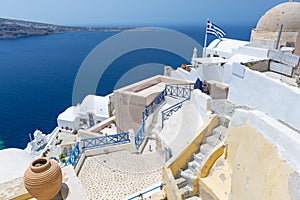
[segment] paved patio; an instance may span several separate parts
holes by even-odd
[[[158,183],[162,183],[162,175],[163,159],[157,152],[144,154],[135,154],[125,151],[121,151],[112,153],[89,157],[86,158],[78,176],[86,192],[89,199],[122,199],[132,194],[140,191],[143,189]]]

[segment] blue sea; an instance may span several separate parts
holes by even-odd
[[[74,82],[79,68],[86,57],[98,44],[119,32],[100,32],[83,32],[67,33],[44,36],[38,36],[16,39],[8,39],[0,40],[0,149],[13,147],[20,148],[25,148],[29,140],[29,134],[38,129],[45,133],[50,133],[57,125],[56,119],[58,115],[71,105],[78,102],[72,102],[72,95]],[[129,71],[136,66],[149,63],[158,63],[171,66],[175,68],[189,61],[170,52],[152,49],[145,49],[129,52],[115,60],[104,73],[104,75],[99,82],[96,93],[98,95],[105,95],[111,93],[116,86],[122,86],[118,81],[125,72]],[[250,36],[250,31],[253,25],[232,26],[223,26],[226,31],[227,37],[244,40],[249,40]],[[202,44],[204,39],[204,26],[189,26],[187,27],[172,26],[166,27],[183,33],[187,35]],[[138,70],[132,75],[126,77],[127,84],[158,74],[163,74],[163,67],[155,67],[145,70]],[[210,42],[213,38],[209,37]]]

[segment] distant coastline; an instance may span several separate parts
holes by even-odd
[[[9,19],[0,18],[0,39],[10,39],[27,37],[32,36],[40,36],[61,33],[70,32],[93,31],[124,31],[129,30],[146,31],[150,31],[147,29],[142,28],[120,27],[82,27],[64,26],[42,23],[32,22],[19,20]]]

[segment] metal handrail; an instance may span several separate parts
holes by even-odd
[[[142,123],[138,130],[136,131],[135,138],[135,144],[137,149],[139,149],[139,148],[143,141],[145,137],[144,133],[145,133],[144,121],[142,121]]]
[[[81,140],[83,146],[82,149],[92,148],[97,147],[101,147],[105,146],[114,145],[120,143],[130,142],[129,135],[129,133],[127,132],[123,132],[125,133],[121,133],[112,135],[103,136],[92,138],[86,138]]]
[[[70,164],[73,166],[77,166],[76,165],[79,159],[80,154],[79,143],[80,142],[77,142],[74,147],[71,153],[64,166],[66,166]]]
[[[136,130],[135,137],[135,144],[137,149],[139,149],[140,146],[145,138],[145,122],[151,114],[155,112],[155,111],[161,104],[165,99],[165,90],[162,91],[162,92],[158,94],[155,98],[149,105],[145,107],[142,113],[142,121],[141,125],[137,131]]]
[[[66,166],[70,164],[75,167],[78,161],[80,156],[86,149],[90,148],[101,147],[119,144],[121,143],[121,144],[125,143],[130,142],[129,133],[130,132],[126,132],[122,133],[112,135],[104,136],[103,136],[92,138],[86,138],[81,140],[82,146],[82,152],[80,152],[79,143],[80,142],[77,142],[72,151],[64,166]]]
[[[190,84],[188,88],[180,87],[178,86],[180,85],[166,85],[165,87],[165,91],[166,95],[173,96],[186,99],[190,99],[191,95],[191,92],[192,88]]]
[[[142,115],[143,115],[143,119],[144,121],[147,120],[148,116],[152,114],[156,109],[164,100],[165,98],[164,99],[165,94],[165,90],[162,91],[162,92],[158,94],[154,100],[147,106],[144,109]]]
[[[138,130],[136,131],[135,136],[135,144],[137,149],[139,148],[143,141],[145,137],[144,135],[145,133],[145,122],[151,114],[155,112],[155,111],[161,104],[165,99],[166,95],[179,97],[180,98],[184,98],[184,101],[191,98],[191,92],[193,84],[191,83],[187,83],[189,84],[185,84],[165,85],[165,89],[160,93],[156,96],[156,97],[149,105],[145,107],[142,113],[142,123]],[[170,116],[180,108],[181,108],[183,101],[179,103],[178,103],[163,111],[162,112],[163,117],[162,118],[162,126],[163,128],[164,121],[168,119]],[[186,87],[181,87],[183,86],[188,86]]]
[[[177,84],[175,85],[166,85],[165,87],[165,91],[166,95],[173,96],[181,98],[185,99],[184,100],[162,111],[162,129],[164,126],[164,121],[170,118],[173,113],[179,110],[182,106],[183,102],[190,99],[191,98],[192,84]],[[189,87],[187,88],[179,87],[179,85],[188,85]]]
[[[164,126],[164,121],[170,118],[174,112],[176,112],[181,108],[184,101],[187,101],[185,100],[184,100],[180,102],[176,104],[175,104],[172,106],[166,109],[161,112],[162,114],[162,129]]]
[[[159,189],[163,190],[162,189],[165,184],[161,183],[163,184],[161,184],[146,191],[145,192],[141,192],[141,193],[130,198],[127,200],[132,200],[138,198],[140,198],[144,195],[155,190]]]

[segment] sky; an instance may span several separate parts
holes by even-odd
[[[287,0],[250,0],[246,1],[236,0],[216,0],[212,1],[190,0],[0,0],[0,17],[4,18],[34,21],[61,25],[108,26],[145,25],[157,26],[158,25],[197,25],[206,23],[207,18],[218,24],[225,24],[229,25],[242,24],[251,24],[255,25],[261,16],[268,10],[277,4],[287,2]]]

